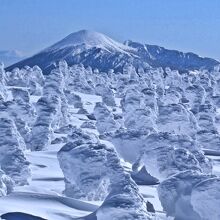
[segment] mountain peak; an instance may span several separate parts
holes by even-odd
[[[89,48],[96,47],[109,50],[117,50],[121,52],[128,49],[128,47],[119,42],[115,41],[107,36],[101,33],[95,31],[87,30],[80,30],[80,31],[69,34],[69,35],[60,41],[49,48],[47,49],[58,49],[71,46],[83,46],[88,49]]]

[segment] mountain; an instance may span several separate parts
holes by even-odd
[[[13,65],[12,64],[21,60],[25,58],[24,57],[20,51],[14,50],[3,50],[1,51],[0,49],[0,62],[2,62],[6,65],[5,66]]]
[[[220,64],[218,61],[210,58],[204,58],[192,53],[185,53],[173,50],[169,50],[162,47],[138,43],[130,41],[127,41],[123,44],[115,41],[103,34],[97,32],[84,30],[68,35],[67,37],[31,57],[14,64],[5,69],[9,71],[16,67],[22,68],[27,65],[30,66],[38,65],[46,73],[50,72],[55,66],[58,61],[65,59],[69,65],[77,64],[81,63],[85,66],[90,66],[93,68],[97,68],[102,71],[107,71],[112,68],[116,71],[121,71],[126,64],[133,64],[136,68],[141,67],[145,68],[150,66],[155,67],[163,67],[161,68],[169,67],[172,69],[176,69],[180,71],[186,71],[200,69],[202,68],[211,69],[216,65]]]
[[[215,66],[220,64],[219,62],[213,59],[209,58],[203,58],[191,52],[185,53],[175,50],[169,50],[159,46],[154,45],[150,45],[138,43],[137,42],[127,41],[126,44],[127,45],[133,48],[137,49],[137,54],[144,60],[152,66],[155,67],[163,67],[161,68],[169,67],[172,69],[177,69],[181,71],[189,70],[202,69],[200,68],[208,69],[212,69],[214,65]]]

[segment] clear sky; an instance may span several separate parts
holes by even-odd
[[[7,49],[16,49],[22,51],[27,55],[34,53],[52,44],[73,32],[83,29],[93,30],[104,33],[117,40],[122,42],[128,39],[163,46],[170,49],[176,49],[188,52],[188,51],[197,53],[202,56],[212,57],[220,60],[220,0],[0,0],[0,50]]]

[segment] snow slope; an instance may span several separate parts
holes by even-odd
[[[43,51],[54,50],[58,50],[66,47],[81,46],[85,46],[85,49],[90,49],[88,48],[96,47],[113,52],[116,51],[116,52],[120,52],[127,53],[126,50],[133,50],[130,47],[120,43],[113,40],[107,36],[98,32],[86,30],[82,30],[77,32],[76,32],[69,35],[67,37],[53,45],[45,50]],[[74,54],[74,49],[73,52]]]

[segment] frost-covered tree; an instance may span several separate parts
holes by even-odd
[[[103,84],[97,84],[95,88],[96,94],[102,96],[102,99],[103,103],[104,103],[108,106],[114,106],[116,105],[114,97],[114,94],[110,88]]]
[[[5,174],[1,169],[0,171],[0,197],[5,196],[13,191],[14,183],[14,182],[9,176],[5,175]]]
[[[21,139],[20,135],[17,130],[13,121],[7,118],[0,118],[0,165],[1,169],[5,172],[5,174],[12,178],[15,183],[19,185],[24,185],[28,183],[28,178],[29,180],[30,174],[29,163],[26,158],[23,151],[23,147],[19,139]]]
[[[188,170],[177,174],[172,176],[161,183],[158,188],[158,192],[161,203],[168,216],[172,216],[176,219],[189,220],[194,220],[213,219],[217,220],[219,217],[219,209],[216,207],[220,204],[219,191],[219,183],[220,179],[212,175],[206,175],[199,172],[195,171]]]
[[[96,124],[97,130],[98,130],[100,134],[107,132],[109,132],[117,130],[119,127],[120,126],[118,122],[114,120],[114,116],[113,115],[106,105],[100,102],[97,102],[94,109],[94,115],[96,119]]]

